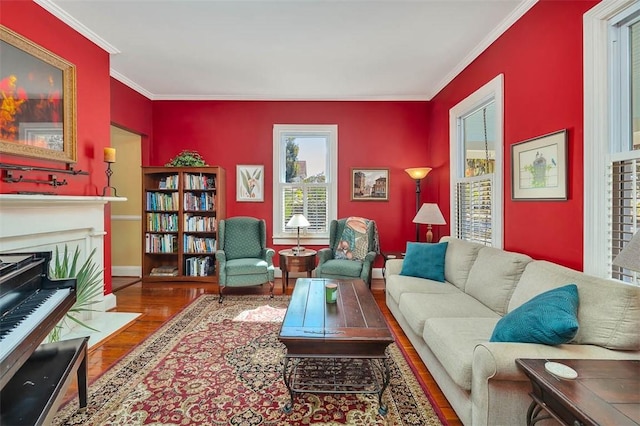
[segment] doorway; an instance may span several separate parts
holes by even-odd
[[[117,162],[112,164],[113,174],[111,181],[113,186],[117,189],[117,195],[128,198],[126,202],[111,203],[111,240],[113,291],[138,281],[142,272],[142,244],[141,234],[142,230],[141,217],[142,206],[141,177],[141,159],[142,139],[140,135],[127,131],[115,126],[111,126],[111,147],[116,148]]]

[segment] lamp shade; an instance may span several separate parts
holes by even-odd
[[[294,214],[287,223],[286,227],[290,227],[301,228],[308,227],[311,225],[310,224],[306,218],[301,214]]]
[[[621,252],[619,253],[613,261],[614,265],[627,269],[635,271],[640,272],[640,231],[634,235],[629,243],[625,245]]]
[[[412,179],[418,180],[423,179],[432,169],[433,168],[425,167],[420,167],[418,168],[409,168],[405,169],[405,173],[406,171]]]
[[[440,225],[446,225],[446,222],[437,204],[433,203],[424,203],[420,208],[413,220],[413,223],[421,224]]]

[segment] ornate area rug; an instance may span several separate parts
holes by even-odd
[[[379,415],[377,394],[302,394],[295,397],[292,413],[286,414],[281,410],[290,399],[282,377],[285,349],[277,338],[289,297],[281,296],[270,299],[266,296],[226,296],[223,304],[218,304],[218,295],[203,295],[170,320],[90,385],[88,407],[84,412],[77,412],[77,399],[72,400],[62,407],[54,421],[55,425],[236,425],[242,426],[311,425],[436,425],[442,424],[396,343],[389,346],[391,381],[383,396],[389,410],[386,416]]]

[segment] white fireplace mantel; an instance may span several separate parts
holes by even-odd
[[[104,208],[107,202],[127,201],[122,197],[44,195],[0,194],[0,253],[15,252],[54,251],[56,246],[67,244],[73,249],[76,245],[80,250],[80,262],[84,261],[91,251],[95,249],[94,260],[100,271],[104,271]],[[99,311],[105,311],[116,306],[115,296],[110,294],[105,296],[99,305],[93,308]]]

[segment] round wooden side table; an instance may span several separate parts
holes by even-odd
[[[299,253],[294,253],[291,249],[279,250],[279,266],[283,274],[282,283],[283,294],[288,286],[289,272],[307,272],[307,277],[312,278],[312,272],[316,266],[316,257],[317,251],[309,249],[306,249]]]

